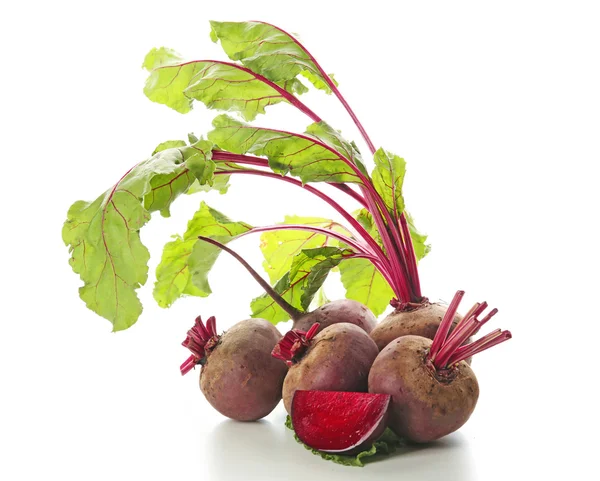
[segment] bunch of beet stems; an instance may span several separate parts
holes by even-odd
[[[512,338],[511,332],[497,329],[484,336],[476,341],[465,344],[468,339],[478,333],[481,327],[497,314],[498,310],[494,308],[480,320],[478,318],[488,306],[487,302],[475,303],[456,326],[450,335],[448,334],[459,305],[464,295],[464,291],[457,291],[446,312],[435,335],[427,357],[428,364],[436,371],[442,371],[451,367],[459,362]]]
[[[400,310],[410,307],[415,307],[425,301],[421,294],[416,258],[405,213],[395,211],[393,216],[388,210],[382,198],[374,187],[369,177],[362,172],[353,162],[331,147],[312,137],[289,132],[270,130],[307,139],[337,156],[349,166],[360,182],[358,192],[347,184],[339,183],[328,183],[355,200],[371,214],[380,236],[385,252],[376,241],[356,219],[337,202],[319,189],[288,176],[277,174],[270,170],[267,159],[249,155],[236,154],[220,150],[213,150],[212,159],[219,163],[214,175],[226,175],[237,174],[252,175],[275,179],[297,186],[315,195],[327,203],[347,221],[355,235],[349,236],[325,228],[299,224],[282,224],[253,228],[241,236],[253,233],[277,230],[302,230],[324,235],[341,241],[354,250],[353,258],[365,258],[372,262],[391,287],[396,297],[390,303]],[[333,93],[340,101],[354,122],[372,154],[376,151],[373,143],[352,109],[335,84],[308,50],[295,38],[281,29],[271,25],[290,37],[308,56],[314,64]],[[314,122],[321,122],[321,118],[295,96],[271,81],[247,68],[234,63],[218,61],[217,62],[245,71],[277,91],[285,100],[305,114]],[[239,166],[252,166],[248,168]]]

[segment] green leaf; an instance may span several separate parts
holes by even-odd
[[[163,217],[170,217],[170,205],[180,195],[188,191],[195,182],[210,191],[213,187],[213,175],[215,168],[215,163],[211,160],[212,144],[201,139],[193,145],[159,150],[156,155],[165,157],[167,161],[177,165],[178,167],[168,172],[156,174],[150,181],[150,189],[144,197],[144,208],[150,212],[159,211]],[[217,186],[218,190],[223,186]],[[163,145],[162,143],[157,149]]]
[[[432,247],[428,244],[426,242],[428,236],[419,232],[415,226],[414,221],[411,215],[405,210],[405,215],[409,229],[412,241],[415,254],[417,261],[419,261],[429,253]]]
[[[340,264],[339,268],[341,275],[341,280],[346,290],[346,297],[355,300],[364,304],[371,309],[376,316],[380,315],[386,308],[389,304],[390,300],[394,297],[394,292],[384,278],[369,260],[365,259],[348,259],[344,263]]]
[[[159,152],[172,148],[186,147],[187,143],[185,141],[181,140],[169,140],[171,141],[167,141],[163,142],[156,147],[152,153],[152,155],[154,155]],[[196,142],[199,140],[197,139],[194,141]]]
[[[188,113],[192,108],[194,99],[200,101],[210,109],[238,112],[245,120],[252,120],[259,114],[265,114],[265,107],[286,101],[285,90],[299,95],[307,90],[297,79],[283,81],[280,87],[258,77],[255,73],[237,65],[216,61],[200,61],[184,62],[183,58],[173,50],[162,47],[149,51],[143,65],[150,73],[145,85],[144,92],[150,100],[166,105],[181,113]]]
[[[282,277],[291,267],[294,257],[304,249],[326,246],[329,238],[325,235],[314,232],[295,230],[279,230],[277,231],[267,231],[262,234],[260,247],[264,258],[263,266],[269,277],[272,284]],[[283,224],[301,224],[329,229],[334,227],[336,223],[329,219],[314,217],[286,216]]]
[[[216,191],[222,194],[226,194],[230,186],[229,182],[230,178],[230,175],[215,175],[213,181],[213,185],[205,184],[201,184],[196,180],[190,187],[186,193],[189,194],[194,194],[200,192]]]
[[[233,221],[221,213],[202,202],[199,209],[188,223],[186,231],[183,236],[174,236],[175,240],[168,243],[164,247],[161,261],[156,270],[156,280],[153,293],[156,301],[163,308],[170,307],[181,295],[192,295],[202,297],[206,297],[212,292],[207,277],[221,251],[219,248],[198,239],[199,235],[215,238],[222,243],[226,243],[237,236],[253,228],[246,223]]]
[[[324,121],[309,124],[306,133],[316,138],[330,147],[334,149],[357,166],[364,175],[368,177],[368,173],[365,167],[360,153],[354,143],[350,142],[343,138],[340,131],[336,130]]]
[[[193,178],[187,175],[186,159],[195,151],[192,147],[164,149],[149,159],[140,163],[132,169],[116,184],[92,202],[77,201],[70,208],[61,235],[71,254],[70,263],[74,271],[79,274],[84,284],[80,289],[80,296],[90,309],[112,322],[114,331],[126,329],[135,323],[142,311],[142,306],[135,292],[147,279],[149,252],[141,242],[139,232],[149,219],[151,211],[160,210],[165,213],[175,198],[189,186]],[[171,194],[166,198],[163,180],[171,179]]]
[[[301,311],[306,312],[316,293],[323,284],[330,271],[335,267],[346,257],[352,255],[352,251],[335,247],[319,247],[321,248],[305,249],[294,257],[290,270],[275,284],[274,289],[279,294],[290,304]],[[275,324],[289,320],[289,315],[280,307],[265,293],[251,301],[252,317],[257,317],[265,319]]]
[[[384,432],[370,447],[354,455],[334,454],[316,450],[303,443],[295,433],[290,415],[288,415],[285,422],[285,426],[292,431],[297,442],[303,445],[306,449],[328,461],[347,466],[362,467],[366,464],[380,459],[393,453],[399,448],[405,446],[405,443],[388,428]]]
[[[207,141],[201,140],[196,143],[187,151],[186,162],[186,166],[192,173],[201,185],[212,185],[216,168],[215,162],[212,161],[212,150],[213,144]]]
[[[273,26],[260,22],[225,22],[211,21],[211,39],[215,42],[220,41],[222,47],[230,59],[239,61],[252,70],[275,82],[279,82],[293,79],[300,75],[304,76],[317,88],[331,94],[330,87],[326,84],[326,79],[319,70],[307,51],[302,47],[288,34]]]
[[[264,319],[274,324],[286,321],[290,319],[289,314],[282,309],[276,302],[265,293],[253,299],[250,304],[251,312],[251,317]],[[285,299],[289,304],[298,309],[301,309],[301,297],[302,293],[301,284],[304,279],[300,279],[295,283],[291,283],[288,271],[272,288]]]
[[[226,115],[220,115],[213,120],[214,129],[208,135],[209,140],[223,150],[239,154],[251,154],[267,157],[272,170],[283,175],[289,173],[300,178],[304,182],[360,182],[359,177],[341,155],[325,144],[311,137],[280,131],[254,127],[234,119]]]
[[[339,265],[342,260],[346,257],[352,255],[352,251],[348,249],[343,250],[336,247],[320,247],[322,248],[306,249],[302,250],[294,259],[290,271],[290,278],[292,282],[302,277],[308,272],[308,276],[302,286],[301,307],[303,311],[307,311],[316,293],[322,286],[331,270]]]
[[[382,198],[390,213],[398,220],[404,209],[404,201],[402,193],[403,182],[406,171],[406,164],[404,160],[398,156],[380,148],[374,154],[375,167],[372,174],[373,185]]]

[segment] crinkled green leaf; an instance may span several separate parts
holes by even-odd
[[[324,121],[319,121],[308,126],[306,133],[318,139],[341,154],[347,159],[351,161],[353,164],[357,165],[361,172],[367,176],[368,174],[363,162],[361,155],[356,146],[353,142],[350,142],[343,138],[340,131],[336,130]]]
[[[192,108],[194,99],[200,101],[210,109],[238,112],[245,120],[252,120],[259,114],[265,113],[265,107],[287,101],[281,89],[297,94],[303,93],[308,89],[295,79],[282,81],[280,86],[275,86],[241,66],[215,61],[199,61],[185,62],[181,56],[173,50],[162,47],[149,51],[143,65],[150,73],[143,91],[150,100],[166,105],[181,113],[188,113]]]
[[[352,255],[352,251],[348,249],[343,250],[336,247],[320,247],[322,248],[305,249],[295,256],[290,271],[290,278],[292,282],[308,273],[306,280],[302,286],[301,307],[303,311],[307,311],[316,293],[322,286],[331,270],[339,265],[342,260],[346,257]]]
[[[286,416],[285,426],[293,432],[295,440],[299,443],[303,445],[306,449],[328,461],[347,466],[364,467],[365,464],[376,461],[395,452],[399,448],[405,446],[405,443],[388,428],[384,432],[370,447],[354,455],[348,455],[328,453],[314,449],[303,443],[295,433],[290,416]]]
[[[272,170],[283,175],[290,173],[294,176],[298,176],[304,182],[360,182],[359,177],[338,152],[325,144],[311,137],[269,129],[253,127],[223,114],[215,118],[213,122],[214,129],[208,135],[209,140],[223,150],[239,154],[251,154],[267,157]]]
[[[374,187],[381,196],[390,213],[397,219],[398,219],[404,210],[404,201],[402,193],[403,182],[406,171],[406,164],[404,159],[381,148],[374,153],[375,168],[372,173],[372,178]]]
[[[199,209],[188,223],[186,231],[183,236],[175,236],[174,240],[166,244],[163,250],[162,259],[156,270],[156,280],[153,293],[155,299],[161,307],[166,308],[183,295],[191,295],[205,297],[212,293],[207,276],[221,251],[219,248],[198,239],[199,235],[214,238],[222,243],[226,243],[237,236],[251,229],[251,226],[243,222],[232,221],[221,213],[202,202]]]
[[[216,169],[216,165],[212,160],[212,148],[213,146],[211,142],[201,140],[193,145],[193,151],[186,157],[186,166],[198,180],[201,185],[207,184],[212,186],[214,177],[214,173]]]
[[[231,60],[238,60],[252,70],[275,82],[279,82],[293,79],[300,75],[304,76],[317,88],[332,93],[325,78],[307,52],[288,34],[271,25],[261,22],[225,22],[211,21],[211,39],[215,42],[220,41],[223,49]]]
[[[326,246],[329,238],[325,235],[314,232],[295,230],[279,230],[277,231],[269,231],[262,233],[260,246],[264,259],[263,266],[269,277],[272,283],[281,278],[291,267],[294,257],[304,249]],[[283,224],[300,224],[329,229],[335,227],[336,223],[329,219],[314,217],[290,216],[286,216]]]
[[[176,148],[188,146],[186,142],[182,140],[169,140],[171,141],[166,141],[159,144],[154,150],[152,154],[153,155],[159,152],[172,148]],[[199,141],[196,138],[194,142],[195,142]]]
[[[290,304],[302,312],[306,312],[316,293],[323,284],[331,269],[335,267],[347,256],[351,255],[352,251],[335,247],[319,247],[321,248],[305,249],[294,257],[290,270],[275,284],[274,289],[279,294]],[[266,293],[251,301],[252,317],[263,318],[275,324],[289,320],[289,315],[280,307]]]
[[[158,154],[168,157],[171,162],[178,164],[178,168],[168,172],[155,175],[150,182],[151,189],[144,198],[144,206],[149,212],[158,211],[165,217],[170,217],[170,204],[181,194],[187,192],[195,182],[206,190],[213,190],[215,164],[211,159],[211,152],[212,144],[207,141],[201,140],[192,145],[159,150]]]
[[[135,323],[142,311],[142,306],[135,291],[146,282],[147,276],[149,253],[140,240],[139,231],[150,218],[150,212],[159,210],[165,214],[175,198],[189,187],[194,178],[188,174],[187,160],[197,152],[193,146],[177,148],[168,148],[157,153],[149,159],[140,163],[132,169],[116,184],[92,202],[78,201],[70,207],[62,233],[63,241],[69,246],[71,255],[70,263],[74,271],[79,274],[84,284],[80,289],[80,296],[89,308],[110,321],[115,331],[126,329]],[[170,178],[168,190],[164,182]]]
[[[230,178],[230,175],[215,175],[213,181],[213,185],[205,184],[200,184],[200,182],[196,181],[191,185],[186,194],[192,194],[200,192],[216,191],[222,194],[226,194],[230,186],[229,182]]]
[[[371,309],[376,316],[382,313],[386,308],[395,294],[385,279],[369,260],[365,259],[348,259],[339,265],[339,269],[341,274],[341,280],[346,290],[346,297],[355,300],[364,304]]]

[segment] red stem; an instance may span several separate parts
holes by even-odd
[[[447,365],[450,358],[455,352],[468,338],[474,334],[490,319],[498,312],[497,309],[493,309],[486,317],[480,321],[476,318],[476,314],[467,319],[457,327],[444,345],[440,350],[434,362],[435,366],[439,368]]]
[[[433,362],[436,367],[440,369],[447,365],[447,361],[457,348],[465,342],[475,331],[478,327],[478,323],[475,317],[473,316],[466,320],[458,327],[454,330],[453,334],[457,334],[448,339],[447,341],[438,352],[436,358]]]
[[[335,201],[311,186],[289,177],[276,174],[271,171],[245,170],[216,171],[214,175],[223,174],[246,173],[279,179],[301,187],[314,193],[330,204],[335,209],[352,225],[371,248],[377,259],[370,258],[377,268],[392,288],[396,296],[403,299],[407,298],[409,292],[404,283],[401,274],[394,270],[394,266],[371,235],[349,214]],[[269,168],[268,161],[259,157],[214,150],[213,155],[213,160],[238,163],[244,165],[251,165]],[[367,205],[365,199],[344,184],[328,183],[358,199],[363,205]],[[382,224],[380,229],[386,229]],[[385,245],[386,238],[382,236]],[[389,244],[386,248],[392,248]],[[373,217],[377,222],[377,217]]]
[[[429,358],[433,361],[440,348],[445,342],[453,320],[459,305],[465,293],[466,292],[458,290],[456,293],[448,308],[441,322],[435,335],[430,349]]]
[[[394,268],[394,276],[397,280],[395,291],[402,291],[403,295],[399,296],[401,301],[408,302],[413,301],[420,302],[422,297],[416,298],[411,293],[420,291],[420,286],[414,286],[415,280],[410,277],[402,248],[402,244],[396,225],[392,220],[383,201],[370,182],[360,173],[361,180],[363,184],[360,188],[368,199],[369,195],[382,210],[392,233],[393,240],[389,238],[389,233],[385,226],[385,221],[376,219],[382,215],[372,204],[369,209],[378,227],[382,240],[388,251],[389,260]],[[374,154],[376,150],[369,136],[350,106],[329,76],[320,65],[312,54],[293,36],[279,27],[266,22],[258,22],[270,26],[286,35],[303,50],[315,66],[331,90],[342,104],[354,122],[368,146],[371,153]],[[408,250],[413,251],[412,242]],[[349,165],[353,165],[350,161],[346,161]],[[407,295],[407,284],[409,287]]]
[[[368,203],[370,209],[388,253],[388,259],[391,264],[395,281],[393,286],[395,291],[401,292],[400,300],[407,302],[413,301],[420,302],[421,300],[419,279],[411,265],[410,260],[414,255],[414,249],[409,235],[406,241],[406,253],[403,245],[401,236],[396,224],[392,219],[383,201],[370,182],[350,161],[346,159],[333,149],[328,149],[339,156],[357,173],[363,184],[360,188],[367,198],[371,196],[375,203]],[[376,149],[369,136],[350,106],[332,80],[309,51],[294,37],[282,29],[266,22],[260,22],[282,32],[290,38],[306,53],[330,88],[342,104],[353,120],[367,144],[373,155]],[[227,62],[216,62],[239,68],[253,75],[258,79],[268,84],[277,91],[293,105],[306,114],[316,123],[322,120],[296,97],[262,76],[249,69]],[[388,230],[385,226],[386,220],[392,235],[390,240]],[[385,222],[381,217],[378,206],[385,217]],[[405,217],[403,213],[401,219]]]
[[[494,346],[512,338],[512,335],[510,331],[502,331],[490,338],[485,342],[480,343],[476,342],[470,344],[466,346],[463,346],[457,350],[453,356],[448,360],[448,365],[452,365],[457,363]],[[491,335],[484,337],[478,341],[482,341]],[[501,330],[497,330],[490,334],[496,333]]]
[[[232,170],[228,171],[217,171],[214,175],[248,174],[264,176],[270,178],[276,178],[288,182],[305,189],[315,194],[327,202],[345,218],[356,229],[358,234],[365,240],[371,249],[366,255],[360,254],[353,257],[357,258],[359,257],[369,259],[375,266],[390,285],[394,291],[395,295],[400,296],[400,294],[393,286],[397,285],[392,278],[391,264],[382,249],[377,243],[355,218],[349,214],[338,204],[332,199],[308,184],[303,184],[299,181],[295,179],[270,172],[254,170]]]
[[[347,220],[361,238],[363,238],[371,248],[371,252],[378,256],[384,256],[383,252],[378,244],[373,238],[355,218],[346,211],[334,200],[322,192],[308,184],[304,184],[296,179],[271,172],[260,171],[256,170],[225,170],[216,172],[215,175],[219,174],[223,175],[238,174],[255,175],[280,180],[292,184],[305,190],[317,196],[326,202]]]
[[[180,371],[182,375],[186,374],[194,368],[197,363],[197,358],[193,355],[191,355],[180,367]]]
[[[379,206],[383,211],[393,236],[397,249],[390,250],[387,246],[389,257],[393,258],[392,251],[401,256],[400,264],[403,264],[401,271],[405,271],[403,275],[402,284],[408,283],[411,289],[411,294],[407,297],[401,300],[408,302],[413,301],[420,302],[422,298],[421,293],[420,282],[416,267],[416,258],[410,235],[405,236],[406,256],[403,250],[403,246],[396,225],[391,218],[383,201],[376,191],[373,188],[371,193]],[[265,22],[260,22],[272,27],[288,36],[306,53],[317,69],[331,90],[345,108],[360,132],[363,138],[367,144],[371,154],[375,154],[376,149],[368,134],[351,107],[333,81],[306,47],[293,36],[279,27]],[[400,222],[407,223],[403,212],[400,217]],[[382,239],[388,235],[386,228],[384,232],[380,232]],[[412,259],[414,259],[414,269],[411,267]],[[371,212],[375,220],[376,214],[377,213]],[[405,256],[409,259],[407,264]],[[380,227],[377,228],[381,231]]]
[[[408,261],[408,266],[409,276],[412,281],[411,285],[414,291],[414,296],[419,299],[422,298],[419,275],[418,272],[416,256],[415,254],[409,227],[403,212],[400,218],[400,223],[403,237],[406,257]]]
[[[341,154],[327,145],[320,142],[312,138],[304,137],[318,144],[331,152],[350,167],[360,180],[363,188],[370,194],[365,197],[368,209],[371,213],[379,231],[386,250],[391,253],[397,253],[398,251],[393,241],[390,237],[384,221],[381,217],[380,212],[376,204],[373,200],[373,197],[379,197],[368,178],[354,164]],[[382,262],[388,260],[391,272],[387,279],[395,293],[402,301],[408,302],[412,300],[417,302],[421,299],[412,299],[410,285],[408,280],[406,266],[400,262],[401,256],[390,254],[387,258],[381,250],[382,258]],[[268,160],[257,157],[240,154],[234,154],[222,151],[213,151],[213,160],[233,161],[242,164],[258,166],[269,168]],[[271,130],[300,137],[304,136],[274,129],[269,129]],[[387,216],[388,222],[392,222],[391,218],[384,205],[383,213]],[[390,283],[390,277],[394,280]],[[333,183],[334,186],[341,185]]]
[[[259,157],[242,154],[236,154],[224,151],[212,150],[212,160],[229,161],[236,162],[240,164],[252,165],[264,167],[270,169],[267,159],[264,159]],[[335,183],[331,182],[327,184],[332,186],[345,193],[350,196],[364,207],[366,207],[366,202],[364,198],[345,184]]]
[[[307,54],[309,58],[321,74],[321,75],[326,82],[333,93],[338,98],[354,122],[368,146],[372,154],[375,152],[375,148],[366,131],[355,114],[350,106],[337,88],[335,84],[313,56],[295,37],[277,26],[261,21],[260,23],[270,26],[288,36]]]
[[[478,321],[477,316],[483,312],[487,306],[486,302],[475,304],[456,327],[450,336],[447,336],[453,318],[465,291],[457,291],[435,335],[427,357],[428,365],[437,370],[447,369],[459,362],[511,338],[511,332],[498,329],[488,334],[477,341],[464,345],[465,341],[474,334],[499,311],[494,308],[482,319]]]
[[[345,184],[333,183],[327,183],[330,185],[340,190],[353,198],[358,202],[366,209],[367,206],[365,199],[360,194],[356,192],[349,186]]]
[[[291,305],[266,282],[240,255],[225,245],[211,238],[203,236],[198,236],[199,239],[203,241],[211,244],[219,248],[228,253],[241,263],[251,275],[261,286],[272,299],[289,315],[291,319],[296,320],[300,318],[303,314],[303,313]]]

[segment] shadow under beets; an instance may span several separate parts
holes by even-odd
[[[243,423],[227,420],[220,423],[212,430],[207,451],[197,458],[204,464],[198,467],[198,480],[254,480],[267,481],[272,479],[291,481],[311,479],[333,481],[375,479],[387,480],[401,477],[412,481],[431,480],[439,481],[441,475],[447,481],[470,481],[476,479],[469,441],[460,433],[455,433],[441,440],[425,445],[414,445],[401,448],[392,455],[368,464],[363,468],[341,466],[315,456],[295,441],[293,435],[283,424],[283,419],[277,417],[271,422],[265,420],[252,423]]]

